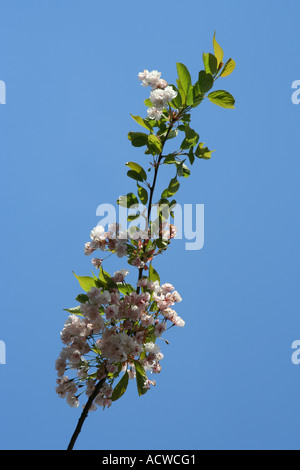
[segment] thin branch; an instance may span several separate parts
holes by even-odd
[[[73,450],[74,446],[79,435],[81,431],[83,425],[88,415],[90,409],[94,400],[97,396],[106,379],[106,376],[105,378],[101,379],[95,387],[95,388],[93,392],[90,396],[83,410],[69,444],[67,450]]]
[[[150,188],[150,192],[148,208],[147,213],[147,221],[149,227],[149,219],[152,206],[152,201],[157,179],[158,171],[161,161],[163,157],[163,152],[165,144],[173,127],[175,121],[171,120],[170,125],[167,131],[164,139],[162,143],[162,149],[155,166],[153,182],[151,187]],[[143,268],[139,268],[139,273],[138,280],[141,280],[143,273]],[[140,291],[140,287],[137,288],[137,292],[139,295]]]

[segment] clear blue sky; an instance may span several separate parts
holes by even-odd
[[[7,105],[0,106],[1,202],[1,298],[0,339],[7,344],[7,365],[0,365],[0,449],[65,449],[76,424],[81,409],[74,410],[56,396],[54,362],[61,347],[59,333],[67,315],[63,308],[73,306],[79,288],[71,272],[90,273],[90,260],[84,257],[82,250],[92,228],[97,224],[96,207],[103,202],[115,202],[118,196],[130,190],[124,164],[129,159],[145,158],[142,152],[132,148],[127,139],[127,131],[137,129],[129,114],[142,114],[147,93],[137,82],[137,73],[145,68],[161,70],[165,79],[175,81],[176,62],[183,62],[191,69],[194,80],[202,65],[202,52],[212,51],[212,37],[215,30],[226,57],[233,57],[238,65],[234,74],[224,80],[222,86],[236,96],[236,111],[225,110],[206,102],[194,112],[193,125],[207,145],[216,150],[211,161],[196,161],[190,180],[184,181],[178,199],[182,203],[205,203],[205,246],[200,252],[184,251],[184,242],[177,241],[159,263],[160,278],[175,285],[183,297],[178,313],[187,321],[184,329],[171,330],[156,388],[139,399],[133,383],[126,395],[109,409],[91,414],[78,441],[77,449],[300,449],[300,368],[291,364],[291,343],[300,337],[299,260],[300,211],[299,180],[300,173],[299,140],[300,106],[291,104],[292,82],[300,79],[299,44],[300,5],[298,0],[241,2],[230,0],[146,3],[138,1],[122,2],[35,0],[0,0],[0,77],[7,85]],[[113,271],[116,267],[113,260],[107,268]]]

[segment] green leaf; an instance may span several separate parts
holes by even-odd
[[[147,190],[138,184],[138,194],[139,198],[143,205],[146,205],[148,201],[148,194]]]
[[[127,371],[125,373],[114,389],[111,397],[112,401],[115,401],[122,397],[126,391],[129,381],[129,375]]]
[[[83,315],[80,309],[80,306],[78,306],[73,308],[67,309],[63,309],[63,310],[68,312],[72,314],[78,315],[79,316],[83,316]]]
[[[164,131],[161,135],[160,133],[160,137],[164,137],[167,140],[172,139],[177,137],[178,133],[178,129],[171,129],[171,131],[170,132],[168,128],[166,131]]]
[[[200,71],[199,74],[199,76],[197,84],[199,88],[199,92],[203,94],[206,94],[213,86],[213,78],[211,73],[208,73],[204,71]]]
[[[218,66],[217,58],[212,54],[210,53],[204,53],[203,56],[203,61],[206,73],[210,73],[213,75],[217,72]]]
[[[118,283],[117,286],[118,290],[125,295],[129,295],[131,293],[135,291],[135,289],[129,284]]]
[[[180,184],[177,179],[177,176],[170,181],[169,187],[165,190],[163,192],[161,196],[163,198],[167,198],[173,196],[179,190]]]
[[[79,294],[76,298],[75,300],[82,304],[83,304],[89,301],[89,299],[87,295],[83,294]]]
[[[135,220],[139,218],[140,217],[140,213],[138,211],[138,213],[130,215],[128,215],[127,220],[130,221],[130,222]]]
[[[205,95],[201,93],[197,90],[197,86],[196,85],[193,89],[193,103],[192,107],[195,108],[200,105],[203,100],[205,96]]]
[[[139,396],[141,396],[145,394],[148,390],[144,385],[145,383],[148,379],[147,375],[143,367],[140,363],[139,361],[134,361],[134,363],[136,371],[136,379],[138,392]]]
[[[148,107],[153,107],[153,104],[149,98],[145,100],[144,99],[144,104]]]
[[[208,97],[211,102],[221,107],[230,109],[234,109],[234,107],[235,101],[233,97],[229,92],[222,90],[218,90],[209,94]]]
[[[182,99],[179,91],[174,85],[170,85],[177,93],[177,95],[171,103],[172,106],[176,109],[180,109],[182,105]]]
[[[199,136],[194,130],[190,128],[189,124],[186,124],[185,127],[185,132],[186,136],[181,145],[181,149],[189,149],[196,146],[199,140]]]
[[[142,176],[137,172],[132,170],[130,170],[127,172],[127,176],[137,181],[143,182],[144,180]]]
[[[155,135],[152,134],[148,136],[148,145],[147,143],[148,148],[153,155],[159,155],[162,151],[162,143],[159,138]]]
[[[195,160],[194,151],[193,152],[193,147],[191,147],[189,151],[188,157],[191,164],[192,166]]]
[[[101,265],[99,272],[99,280],[98,278],[95,282],[97,287],[100,288],[106,289],[115,288],[117,287],[116,283],[113,281],[109,273],[105,272]]]
[[[156,270],[153,267],[153,266],[151,262],[149,269],[149,279],[154,282],[157,281],[159,282],[160,285],[160,277]]]
[[[193,106],[194,104],[194,88],[191,84],[190,86],[187,94],[186,103],[186,105],[189,106]]]
[[[164,159],[163,163],[166,164],[176,164],[177,162],[177,161],[174,155],[170,154],[171,155],[167,155]]]
[[[120,196],[118,200],[117,199],[117,204],[121,206],[121,207],[125,207],[130,208],[128,207],[138,206],[138,200],[136,196],[132,193],[128,193],[128,194],[124,196]]]
[[[177,163],[177,175],[180,177],[189,177],[191,172],[189,168],[185,165],[184,160],[179,163]]]
[[[145,145],[147,145],[148,139],[148,135],[144,133],[138,132],[129,132],[128,134],[128,138],[131,142],[134,147],[141,147]]]
[[[216,37],[216,33],[214,33],[213,40],[213,42],[214,54],[218,62],[218,67],[223,61],[224,54],[223,50],[216,40],[215,35]]]
[[[92,277],[86,276],[78,276],[73,272],[74,275],[78,281],[81,287],[85,292],[89,292],[91,289],[91,288],[96,286],[95,281],[96,280]]]
[[[126,165],[127,166],[132,170],[139,174],[141,176],[142,180],[147,180],[147,176],[145,170],[138,164],[134,162],[127,162]]]
[[[176,80],[179,94],[182,105],[184,105],[186,102],[186,94],[181,83],[179,79]]]
[[[211,158],[211,155],[214,151],[215,150],[211,151],[206,147],[204,149],[204,143],[199,143],[199,144],[195,152],[195,154],[198,158],[209,159]]]
[[[226,77],[230,75],[234,70],[236,66],[236,64],[234,60],[230,58],[225,64],[222,72],[220,76],[222,77]]]
[[[177,69],[179,80],[181,84],[183,90],[186,97],[188,96],[188,92],[192,82],[191,81],[191,76],[187,68],[184,64],[180,63],[177,63]]]
[[[139,124],[143,127],[147,129],[148,130],[152,131],[152,127],[149,122],[144,119],[143,118],[139,116],[135,116],[131,114],[131,117]]]

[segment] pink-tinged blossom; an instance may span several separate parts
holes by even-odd
[[[163,334],[167,327],[166,323],[164,322],[160,323],[158,323],[155,327],[155,336],[159,337]]]
[[[101,267],[102,263],[103,260],[98,258],[93,258],[92,261],[93,266],[97,267],[95,268],[98,269]]]
[[[150,86],[153,88],[157,88],[158,86],[162,86],[161,76],[161,72],[159,72],[156,70],[154,70],[150,72],[147,70],[143,70],[145,71],[138,73],[138,78],[142,81],[141,85],[145,87]]]
[[[168,103],[172,101],[176,98],[177,94],[177,92],[170,86],[168,86],[164,89],[155,89],[151,91],[150,96],[150,100],[155,108],[158,110],[162,110],[167,107]]]
[[[168,293],[174,291],[174,289],[173,285],[169,283],[166,283],[161,286],[163,293]]]
[[[113,281],[117,283],[118,282],[123,282],[125,278],[129,273],[129,271],[125,269],[121,269],[121,270],[115,272],[113,277],[112,278]]]
[[[158,109],[153,106],[147,109],[147,113],[150,120],[151,119],[158,121],[161,119],[162,115],[162,110]]]
[[[58,377],[62,377],[64,375],[66,368],[66,360],[61,357],[60,357],[56,360],[55,365],[55,369],[56,367]]]
[[[142,313],[141,318],[141,324],[142,326],[147,327],[154,324],[155,321],[152,315],[147,315],[146,313]]]
[[[158,345],[152,341],[153,335],[160,337],[167,328],[167,321],[171,321],[175,325],[180,327],[184,326],[184,322],[171,307],[182,299],[172,284],[166,283],[161,286],[158,281],[153,282],[144,277],[138,281],[137,285],[143,288],[142,292],[133,291],[125,295],[115,286],[105,289],[93,286],[87,294],[88,301],[81,303],[78,315],[70,315],[66,321],[61,334],[61,339],[65,346],[62,350],[55,364],[58,377],[58,385],[56,390],[59,396],[66,399],[70,406],[77,407],[79,403],[77,395],[77,384],[81,387],[86,386],[86,393],[89,397],[93,393],[97,380],[104,380],[103,386],[95,400],[93,406],[107,407],[111,405],[112,384],[105,381],[113,379],[113,375],[121,371],[128,371],[129,376],[132,380],[136,375],[134,361],[139,361],[145,371],[157,374],[161,371],[160,361],[164,358]],[[129,273],[125,268],[115,272],[112,281],[121,284]],[[64,374],[67,369],[73,369],[77,372],[75,379],[69,380]],[[95,374],[95,360],[86,359],[96,353],[98,367]],[[147,387],[155,383],[152,381],[147,381]]]
[[[117,317],[117,316],[119,309],[117,305],[108,305],[104,310],[107,319],[110,320]]]
[[[96,242],[105,240],[106,237],[104,235],[105,232],[104,227],[103,227],[99,225],[92,230],[90,236],[92,240],[92,241],[96,241]]]
[[[146,287],[148,282],[148,279],[147,278],[143,278],[139,280],[137,284],[137,286],[144,287]]]
[[[94,251],[96,249],[92,246],[91,242],[87,242],[85,245],[84,252],[85,255],[87,256],[91,255]]]

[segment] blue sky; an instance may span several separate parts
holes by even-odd
[[[77,449],[300,449],[299,404],[300,368],[291,363],[291,343],[300,338],[299,317],[299,208],[299,129],[300,107],[291,103],[292,82],[300,79],[299,50],[299,26],[300,4],[297,0],[239,2],[231,0],[210,2],[194,1],[151,4],[136,1],[126,2],[2,0],[0,4],[1,23],[0,34],[0,79],[6,82],[7,104],[0,107],[1,199],[1,296],[0,339],[6,343],[7,363],[0,366],[0,449],[65,449],[81,411],[72,409],[56,395],[54,362],[61,348],[59,333],[67,315],[61,309],[72,306],[79,291],[72,273],[89,274],[91,265],[82,250],[92,228],[97,224],[96,207],[103,202],[114,203],[119,195],[135,188],[126,177],[125,161],[145,158],[142,152],[131,147],[127,139],[128,131],[137,129],[129,114],[142,114],[147,93],[139,84],[136,74],[145,68],[158,69],[169,82],[176,81],[176,62],[186,63],[195,78],[202,67],[202,52],[211,51],[214,30],[227,58],[233,57],[237,64],[236,71],[221,84],[236,97],[236,110],[224,110],[207,101],[195,110],[192,122],[202,141],[216,150],[211,161],[196,161],[190,179],[183,183],[177,200],[182,203],[205,204],[205,246],[200,252],[185,251],[183,241],[176,241],[157,265],[162,279],[175,285],[184,299],[177,312],[187,321],[184,329],[171,330],[156,388],[139,399],[133,383],[125,396],[108,410],[91,414],[78,441]],[[118,267],[114,260],[105,266],[112,272]]]

